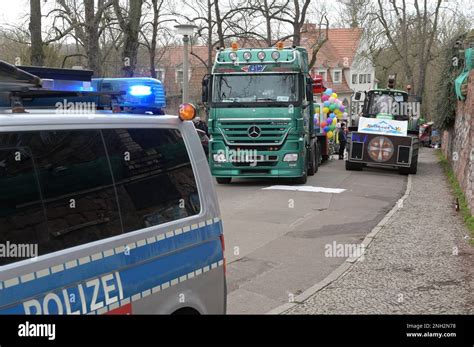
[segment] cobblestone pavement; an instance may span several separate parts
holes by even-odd
[[[434,149],[423,149],[420,153],[418,174],[413,176],[411,192],[401,207],[378,234],[364,254],[364,259],[355,263],[344,275],[304,301],[284,313],[289,314],[474,314],[474,309],[474,265],[474,250],[469,244],[468,231],[463,224],[460,215],[454,209],[454,200],[444,172],[437,162]]]

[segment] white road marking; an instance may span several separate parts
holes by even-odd
[[[296,186],[278,185],[274,185],[276,186],[272,186],[265,188],[261,188],[264,190],[279,190],[300,191],[305,192],[326,193],[331,193],[338,194],[343,192],[347,189],[335,188],[314,187],[312,186]]]

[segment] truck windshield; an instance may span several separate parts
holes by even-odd
[[[260,103],[277,102],[286,103],[297,102],[299,98],[298,78],[298,74],[277,74],[273,75],[254,74],[250,75],[216,75],[213,92],[213,101],[221,103],[242,103],[253,102]]]

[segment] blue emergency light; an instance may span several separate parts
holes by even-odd
[[[126,93],[118,98],[118,106],[124,110],[138,113],[145,112],[162,113],[162,111],[166,106],[166,97],[164,88],[162,82],[156,79],[145,77],[138,77],[136,78],[104,78],[92,79],[92,87],[94,91],[101,92],[124,92]],[[99,102],[99,106],[103,106]]]
[[[41,79],[42,85],[39,89],[52,93],[49,97],[40,97],[36,96],[23,100],[23,105],[27,108],[54,108],[57,102],[63,102],[66,97],[61,95],[62,92],[81,92],[80,96],[67,96],[67,102],[93,102],[97,109],[114,109],[115,112],[117,108],[125,112],[140,114],[163,114],[166,106],[166,97],[164,87],[161,81],[149,77],[126,78],[92,78],[93,72],[89,70],[55,69],[40,67],[22,67],[21,70]],[[10,107],[9,100],[0,99],[0,107]],[[113,95],[113,101],[108,97]]]
[[[148,96],[152,94],[152,90],[151,87],[147,86],[139,85],[134,85],[130,87],[130,95],[135,96]]]

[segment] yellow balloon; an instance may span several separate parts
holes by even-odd
[[[333,131],[328,131],[327,134],[327,136],[329,139],[333,137]]]
[[[332,122],[334,126],[335,125],[337,124],[337,119],[338,118],[334,117]]]
[[[338,95],[336,93],[332,93],[331,96],[332,97],[336,99],[337,99]]]
[[[323,113],[326,114],[329,112],[329,108],[328,107],[324,107],[323,109]]]

